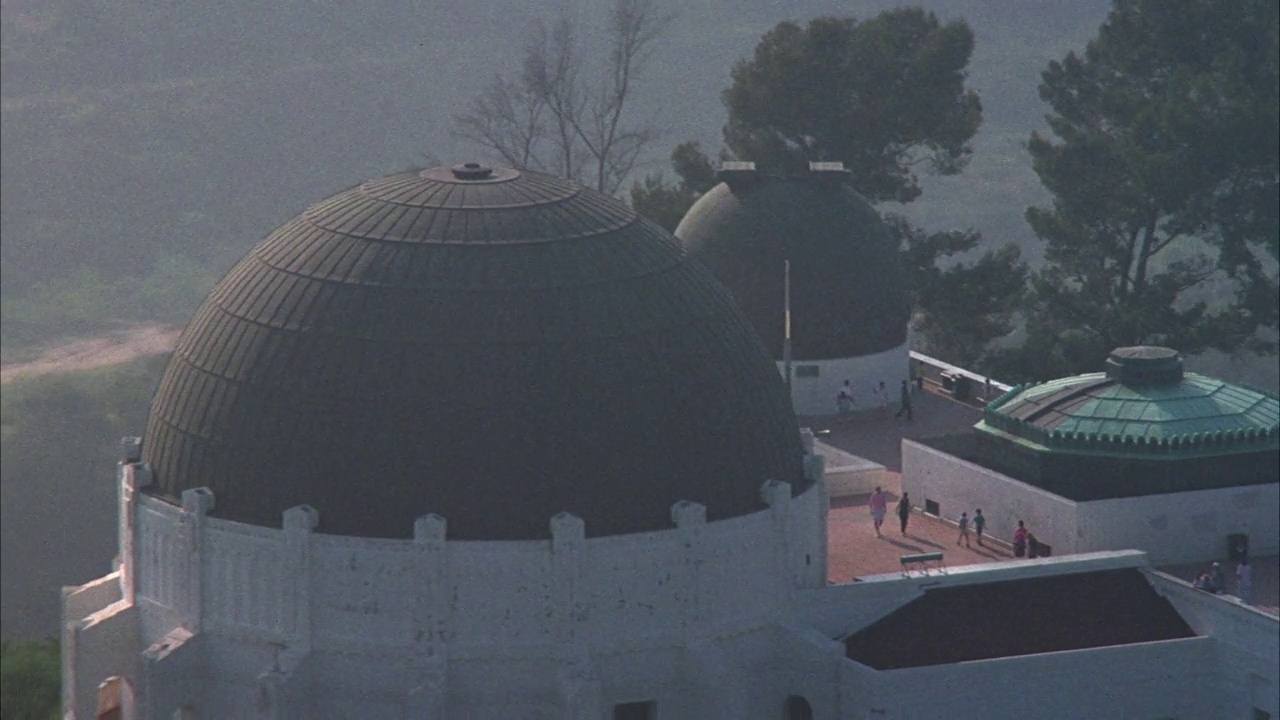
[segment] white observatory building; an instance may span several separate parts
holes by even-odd
[[[827,584],[827,499],[821,459],[804,438],[770,355],[728,291],[670,235],[614,199],[543,174],[467,164],[375,179],[316,204],[261,241],[217,286],[185,330],[154,398],[148,426],[120,463],[119,558],[115,572],[63,592],[63,713],[74,720],[420,718],[672,720],[686,718],[1243,717],[1250,708],[1274,711],[1277,649],[1274,618],[1196,591],[1150,569],[1142,552],[1113,552]]]

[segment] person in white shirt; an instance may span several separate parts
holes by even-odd
[[[837,404],[839,415],[847,415],[853,412],[854,406],[853,392],[849,380],[845,380],[837,395]]]
[[[873,390],[873,395],[878,407],[882,414],[886,412],[889,405],[889,394],[884,381],[880,381],[878,385]]]
[[[1236,570],[1237,585],[1236,594],[1239,599],[1246,604],[1251,604],[1252,586],[1252,569],[1248,562],[1248,558],[1242,558]]]

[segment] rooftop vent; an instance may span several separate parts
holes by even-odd
[[[837,173],[844,174],[848,172],[844,167],[843,162],[809,162],[809,169],[811,173]]]
[[[759,178],[755,163],[746,161],[723,161],[717,173],[717,178],[731,187],[755,180]]]
[[[453,166],[450,171],[456,179],[463,180],[481,180],[488,179],[494,174],[491,168],[472,162],[462,164]]]
[[[823,162],[809,162],[809,178],[813,181],[825,184],[838,184],[843,182],[851,173],[844,168],[843,162]]]
[[[1183,360],[1178,352],[1169,348],[1152,346],[1135,346],[1114,349],[1106,361],[1106,376],[1127,386],[1178,384],[1183,378]]]

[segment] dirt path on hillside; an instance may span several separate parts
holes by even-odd
[[[29,378],[87,370],[119,364],[145,357],[170,352],[175,347],[181,328],[155,324],[133,326],[98,337],[73,339],[45,350],[31,360],[0,364],[0,385],[21,378]]]

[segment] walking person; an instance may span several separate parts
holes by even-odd
[[[1244,604],[1251,604],[1252,590],[1253,581],[1252,574],[1252,569],[1246,556],[1240,560],[1236,570],[1237,585],[1236,595]]]
[[[1023,557],[1026,555],[1027,543],[1029,532],[1025,526],[1024,521],[1018,519],[1016,528],[1013,535],[1013,544],[1015,557]]]
[[[901,417],[905,413],[906,417],[909,421],[913,419],[910,389],[907,379],[901,382],[900,395],[900,408],[894,417]]]
[[[908,493],[904,492],[898,503],[896,510],[900,521],[900,526],[901,534],[905,536],[907,533],[907,527],[911,508]]]
[[[889,394],[884,381],[880,381],[874,390],[874,396],[881,415],[886,415],[889,405]]]
[[[845,380],[837,395],[837,404],[839,415],[846,416],[852,413],[854,406],[853,394],[850,382],[849,380]]]
[[[887,497],[881,487],[877,486],[870,498],[869,503],[874,525],[875,533],[878,538],[882,537],[881,528],[887,512]]]
[[[962,539],[966,547],[971,547],[969,535],[969,526],[970,520],[966,512],[963,512],[958,522],[959,530],[959,535],[955,544],[960,545]]]
[[[1225,577],[1222,569],[1220,563],[1213,561],[1210,572],[1211,591],[1216,594],[1224,593],[1226,589]]]
[[[979,508],[975,510],[975,514],[972,520],[977,542],[979,546],[983,546],[983,537],[986,520],[982,513],[982,510]]]

